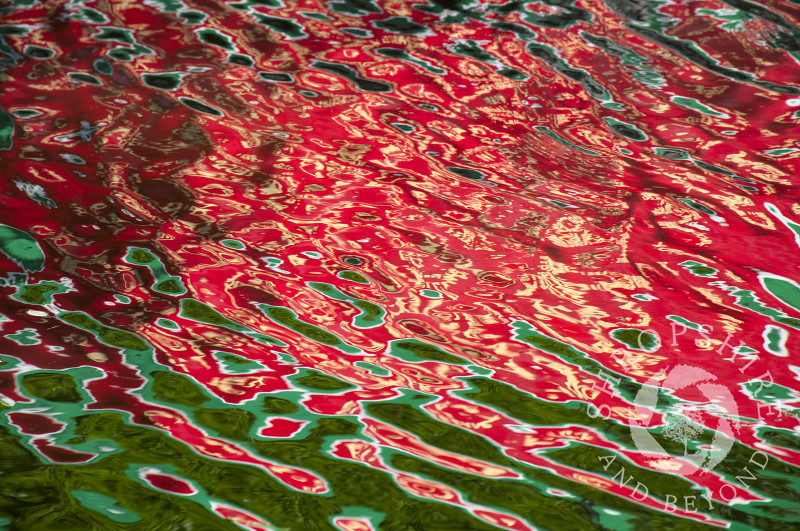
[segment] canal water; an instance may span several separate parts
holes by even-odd
[[[0,4],[0,528],[11,530],[232,530],[353,531],[797,529],[800,524],[800,180],[800,3],[787,0],[541,0],[143,0],[12,0]]]

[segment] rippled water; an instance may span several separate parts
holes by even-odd
[[[0,6],[0,194],[0,311],[0,525],[16,530],[382,530],[797,529],[800,521],[800,365],[795,362],[800,341],[800,204],[797,191],[800,141],[800,6],[796,1],[454,0],[144,0],[13,1]]]

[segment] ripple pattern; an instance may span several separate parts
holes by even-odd
[[[796,530],[800,517],[800,272],[800,140],[800,5],[792,0],[542,0],[235,0],[9,0],[0,6],[0,447],[0,525],[7,529],[393,531],[656,529]]]

